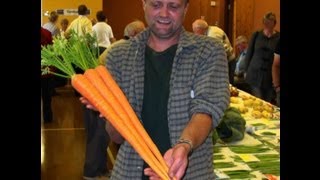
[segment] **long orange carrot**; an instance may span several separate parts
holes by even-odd
[[[95,69],[88,69],[84,72],[84,76],[91,82],[104,98],[107,102],[121,119],[123,123],[124,124],[128,127],[129,133],[136,138],[140,146],[144,149],[147,154],[151,159],[156,166],[162,171],[163,175],[168,176],[167,172],[163,168],[160,163],[148,147],[144,140],[145,138],[146,137],[141,137],[137,131],[136,130],[133,123],[129,118],[129,117],[122,107],[121,108],[121,103],[116,99],[114,95],[108,87],[107,87],[102,79],[98,73]]]
[[[103,116],[109,120],[109,121],[117,130],[134,148],[137,152],[150,166],[162,179],[169,179],[168,176],[163,175],[161,171],[153,162],[142,147],[139,144],[135,138],[135,137],[128,133],[128,129],[125,125],[120,119],[119,121],[120,118],[112,108],[105,100],[102,96],[98,91],[84,75],[80,74],[76,74],[71,77],[71,83],[74,88],[84,97],[88,99],[99,111]]]
[[[116,98],[117,98],[121,105],[127,113],[132,121],[137,131],[143,137],[144,137],[147,144],[156,157],[160,162],[162,166],[168,174],[169,169],[157,147],[152,140],[142,125],[140,121],[133,110],[126,97],[123,93],[122,91],[114,80],[112,76],[106,68],[105,66],[100,65],[95,68],[95,69],[100,75],[100,76],[103,80],[107,86],[112,92]]]

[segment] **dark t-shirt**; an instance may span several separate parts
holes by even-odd
[[[169,85],[171,72],[173,61],[177,47],[177,45],[174,45],[161,52],[157,52],[148,46],[146,46],[145,55],[144,95],[143,100],[142,112],[141,116],[144,127],[158,148],[162,155],[171,147],[168,124],[167,112],[167,108],[169,93]],[[143,173],[143,180],[150,178],[146,176],[145,177]],[[143,169],[147,167],[147,163],[144,163],[144,167]]]

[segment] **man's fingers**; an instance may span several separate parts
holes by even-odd
[[[185,171],[187,164],[183,163],[179,168],[175,176],[176,180],[180,180],[185,173]]]
[[[151,168],[147,168],[144,170],[144,174],[147,176],[149,176],[149,179],[152,180],[160,180],[160,178]]]
[[[169,170],[169,175],[172,179],[175,175],[176,176],[177,173],[181,165],[182,167],[183,163],[183,159],[179,157],[175,158],[172,165]]]
[[[81,103],[86,104],[88,104],[88,100],[85,98],[84,97],[80,97],[79,99]]]
[[[164,159],[168,167],[170,167],[171,166],[173,162],[172,153],[173,153],[173,149],[169,149],[164,155]]]

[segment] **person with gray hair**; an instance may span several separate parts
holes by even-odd
[[[218,39],[223,45],[225,49],[225,51],[227,55],[229,72],[229,82],[232,84],[234,84],[234,78],[235,60],[235,54],[232,46],[227,35],[226,34],[222,29],[217,26],[209,26],[207,22],[205,20],[201,19],[198,19],[193,22],[192,27],[194,33],[200,35],[204,35]]]
[[[57,12],[56,11],[52,11],[52,13],[51,11],[48,18],[49,20],[49,22],[45,23],[43,26],[44,29],[46,29],[51,32],[51,33],[53,37],[56,36],[60,35],[60,31],[56,24],[58,20],[59,16]]]
[[[128,39],[127,40],[131,38],[136,36],[136,35],[144,30],[145,30],[145,26],[143,22],[139,20],[136,20],[132,22],[127,25],[124,30],[124,39]]]

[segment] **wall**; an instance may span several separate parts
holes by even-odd
[[[126,25],[134,20],[138,19],[143,21],[144,23],[144,14],[141,0],[103,0],[103,9],[108,19],[108,23],[112,28],[114,35],[116,39],[120,39],[124,37],[123,36],[124,29]]]
[[[235,38],[240,35],[244,35],[248,37],[250,39],[253,32],[262,28],[263,27],[262,22],[263,17],[266,12],[271,11],[275,13],[277,18],[277,24],[275,28],[276,30],[280,31],[280,1],[278,0],[267,0],[261,1],[263,0],[234,0],[234,22],[233,43],[235,39]]]
[[[136,19],[144,20],[144,14],[141,0],[123,0],[119,1],[113,0],[42,0],[43,12],[66,8],[77,9],[79,4],[86,4],[92,11],[88,18],[93,18],[98,10],[103,9],[113,30],[114,35],[117,39],[121,39],[123,36],[123,30],[128,23]],[[277,21],[276,30],[280,31],[280,0],[233,0],[234,4],[233,32],[229,41],[234,42],[235,38],[240,35],[246,35],[249,39],[254,30],[261,29],[262,25],[261,23],[264,14],[268,11],[273,11],[277,17]],[[214,7],[210,5],[211,0],[190,0],[189,8],[184,22],[184,26],[187,31],[192,31],[192,23],[195,19],[203,17],[210,25],[217,25],[226,31],[225,28],[225,5],[227,0],[214,0],[216,4]],[[71,21],[78,16],[60,16],[59,19],[66,18],[71,22]],[[48,21],[48,17],[42,17],[43,24]]]
[[[236,37],[240,35],[244,35],[249,38],[251,35],[253,31],[254,15],[254,1],[256,0],[235,0],[234,5],[235,6],[234,9],[235,20],[234,27],[233,42],[235,42]]]
[[[95,18],[96,12],[100,10],[102,10],[102,0],[42,0],[42,15],[47,11],[51,12],[57,9],[77,9],[79,5],[84,4],[91,10],[90,15],[87,17],[91,18]],[[72,23],[70,22],[78,16],[76,15],[68,16],[64,15],[60,15],[58,21],[58,27],[60,27],[60,23],[59,23],[61,19],[66,18],[69,20],[69,24]],[[48,22],[48,17],[42,16],[42,25],[47,22]]]

